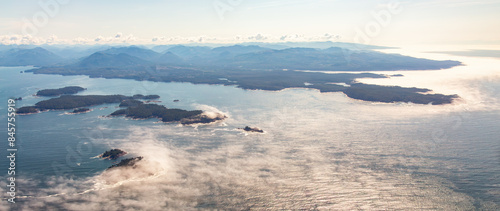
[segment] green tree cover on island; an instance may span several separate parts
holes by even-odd
[[[78,86],[67,86],[67,87],[56,89],[46,89],[38,91],[36,95],[39,96],[56,96],[66,94],[75,94],[81,91],[85,90],[86,89]]]
[[[109,103],[121,103],[120,106],[128,108],[118,110],[109,115],[114,116],[124,115],[131,118],[138,119],[158,118],[165,122],[175,122],[179,121],[183,124],[208,123],[224,119],[225,116],[211,118],[201,114],[204,112],[200,110],[194,110],[190,111],[179,109],[169,109],[162,105],[154,104],[145,104],[137,99],[157,99],[159,95],[135,95],[131,97],[120,95],[94,95],[80,96],[64,95],[57,98],[41,101],[35,104],[35,106],[28,106],[22,107],[17,110],[17,114],[28,114],[51,109],[61,110],[77,108],[72,112],[77,113],[88,111],[90,109],[84,107]]]
[[[104,104],[115,103],[119,103],[124,100],[139,99],[156,99],[160,96],[156,95],[146,95],[148,96],[141,95],[137,95],[133,97],[130,97],[122,95],[63,95],[59,97],[41,101],[37,103],[33,106],[28,106],[17,109],[17,113],[24,114],[31,113],[35,113],[41,111],[52,109],[58,110],[71,109],[86,107]]]
[[[124,107],[137,106],[141,104],[143,104],[143,102],[138,100],[132,99],[128,99],[130,100],[125,100],[120,103],[119,106],[120,107]]]
[[[182,119],[189,118],[202,114],[202,110],[196,110],[190,111],[179,109],[169,109],[162,105],[152,104],[139,104],[139,105],[118,110],[109,115],[114,116],[125,115],[126,117],[130,117],[135,119],[139,119],[158,118],[165,122],[181,121]]]

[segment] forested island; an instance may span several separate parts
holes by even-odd
[[[127,108],[117,110],[108,116],[124,116],[135,119],[141,119],[158,118],[163,122],[179,122],[185,125],[200,123],[209,123],[225,119],[227,117],[219,113],[213,116],[209,116],[200,110],[194,110],[190,111],[181,109],[166,108],[165,106],[151,103],[145,103],[139,100],[148,100],[157,99],[161,96],[155,95],[142,95],[137,95],[131,96],[117,95],[63,95],[59,97],[41,101],[32,106],[27,106],[17,109],[16,114],[30,114],[37,113],[48,110],[59,110],[74,109],[71,113],[82,113],[90,111],[90,109],[86,107],[104,104],[119,103],[119,107],[125,107]]]
[[[28,114],[39,113],[41,111],[45,111],[45,109],[38,108],[35,106],[26,106],[24,107],[18,108],[16,111],[17,114]]]
[[[138,105],[130,105],[130,101],[126,104],[129,105],[127,108],[118,110],[109,115],[112,116],[123,116],[135,119],[142,119],[157,118],[164,122],[180,122],[186,125],[190,124],[203,123],[209,123],[224,119],[226,117],[222,115],[211,118],[203,114],[203,111],[197,110],[190,111],[179,109],[169,109],[162,105],[152,104],[147,104],[135,102]]]
[[[77,86],[67,86],[67,87],[56,89],[49,89],[39,90],[36,94],[36,96],[57,96],[67,94],[75,94],[81,91],[85,90],[85,88]]]
[[[81,108],[86,107],[104,104],[115,103],[119,103],[124,100],[137,99],[156,99],[160,97],[157,95],[150,95],[146,96],[142,95],[135,95],[131,97],[126,96],[122,95],[63,95],[59,97],[41,101],[32,106],[21,107],[17,111],[18,114],[23,114],[36,113],[40,111],[51,110],[60,110]]]
[[[421,104],[428,104],[437,105],[448,104],[452,103],[454,99],[458,99],[460,97],[457,95],[429,94],[423,94],[432,90],[428,89],[416,88],[407,88],[396,86],[387,86],[373,85],[358,83],[349,85],[351,86],[342,91],[350,98],[362,100],[367,101],[388,103],[401,102]]]

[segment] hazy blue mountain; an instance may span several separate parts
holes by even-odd
[[[98,68],[111,67],[149,66],[154,64],[171,65],[178,67],[184,67],[217,70],[280,70],[284,69],[295,70],[336,71],[375,71],[408,70],[442,69],[460,65],[459,61],[439,61],[417,58],[395,54],[390,54],[367,50],[353,50],[337,47],[332,47],[324,49],[314,48],[288,48],[280,50],[275,50],[254,45],[236,45],[213,48],[201,46],[185,46],[179,45],[169,48],[166,53],[160,54],[153,51],[135,46],[125,47],[113,47],[106,50],[100,51],[73,63],[72,67],[94,67]],[[54,64],[54,58],[43,57],[43,63],[25,62],[33,60],[33,55],[18,56],[25,51],[17,50],[17,54],[9,54],[12,58],[8,59],[11,65],[16,64],[26,65],[30,64],[39,65],[47,65]],[[61,59],[53,54],[41,48],[37,48],[32,52],[39,51],[41,55],[49,55]],[[12,62],[14,58],[25,60],[21,61]],[[2,58],[6,58],[5,54]]]
[[[45,49],[40,47],[29,49],[14,48],[6,51],[0,52],[0,66],[24,66],[28,65],[41,66],[52,65],[63,61],[63,59],[55,54]]]
[[[246,46],[242,45],[232,45],[234,46],[229,46],[219,47],[212,49],[212,53],[214,53],[217,55],[223,54],[230,55],[236,55],[249,53],[253,53],[271,50],[272,49],[266,48],[265,48],[255,45],[250,45]]]
[[[106,45],[90,45],[92,46],[86,45],[44,45],[43,47],[48,50],[59,56],[68,60],[80,59],[81,58],[86,57],[96,52],[101,51],[103,51],[111,48],[114,46]]]
[[[185,60],[175,54],[171,52],[166,52],[158,57],[155,61],[156,62],[160,64],[178,65],[181,65],[185,63]]]
[[[173,47],[177,45],[157,45],[153,47],[150,49],[158,53],[163,53],[167,52],[168,49]]]
[[[106,54],[125,54],[145,60],[149,60],[151,61],[157,59],[157,58],[162,55],[152,50],[147,49],[138,47],[136,46],[130,46],[128,47],[115,47],[99,52]]]
[[[176,55],[184,59],[195,59],[207,57],[212,54],[211,53],[212,48],[208,47],[200,46],[188,46],[178,45],[168,49],[165,53],[167,52],[171,52]]]
[[[139,66],[152,65],[153,63],[124,53],[116,54],[108,54],[100,52],[97,52],[83,59],[79,62],[70,66],[84,68],[104,68],[108,67],[111,68],[128,67]]]
[[[388,47],[362,44],[354,43],[336,42],[326,41],[324,42],[286,42],[282,44],[292,47],[310,48],[314,48],[323,49],[334,47],[338,47],[347,49],[358,50],[365,50],[386,49],[390,49],[393,47]]]
[[[288,48],[290,48],[291,47],[283,43],[271,43],[253,42],[245,42],[247,43],[242,43],[238,45],[250,46],[253,45],[262,47],[263,48],[267,48],[271,49],[280,50]]]
[[[277,50],[282,50],[288,48],[310,48],[325,49],[333,47],[337,47],[355,50],[365,50],[386,49],[390,49],[394,47],[379,46],[362,44],[354,43],[339,42],[325,41],[320,41],[316,42],[287,42],[271,43],[253,42],[243,43],[240,45],[255,45],[266,48],[269,48]]]
[[[442,69],[460,65],[461,63],[457,61],[437,61],[433,60],[416,58],[397,54],[388,54],[372,51],[355,51],[339,48],[331,48],[323,50],[311,48],[289,48],[289,49],[265,51],[262,52],[243,54],[236,56],[230,61],[226,60],[224,64],[212,63],[214,65],[237,68],[238,67],[249,69],[281,69],[304,70],[333,71],[346,71],[407,70]]]
[[[6,51],[13,48],[15,47],[11,45],[6,45],[0,44],[0,53],[3,53],[1,52]]]

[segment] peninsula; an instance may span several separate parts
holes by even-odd
[[[174,46],[163,54],[134,46],[110,49],[93,53],[77,62],[64,65],[54,65],[28,70],[36,74],[85,75],[94,78],[112,78],[131,79],[141,81],[170,82],[189,82],[195,84],[218,84],[237,87],[245,89],[277,91],[289,88],[303,88],[316,89],[322,92],[342,92],[351,98],[367,101],[392,103],[393,102],[406,102],[437,105],[452,103],[459,96],[455,95],[429,94],[421,91],[427,89],[372,85],[358,83],[356,79],[365,78],[387,78],[391,75],[375,74],[366,71],[424,70],[439,70],[461,65],[461,62],[448,60],[441,61],[418,58],[396,54],[390,54],[369,50],[360,50],[335,47],[324,49],[294,47],[283,49],[274,49],[258,46],[247,46],[236,45],[214,48],[208,48],[181,46]]]

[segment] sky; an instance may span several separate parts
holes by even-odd
[[[189,0],[182,1],[164,0],[133,1],[129,0],[108,0],[104,1],[92,0],[79,1],[75,0],[42,0],[20,1],[0,0],[0,44],[102,44],[113,43],[146,44],[211,43],[311,41],[328,41],[351,42],[378,45],[425,44],[472,44],[481,45],[500,44],[500,0],[398,0],[353,0],[349,1],[331,0]]]

